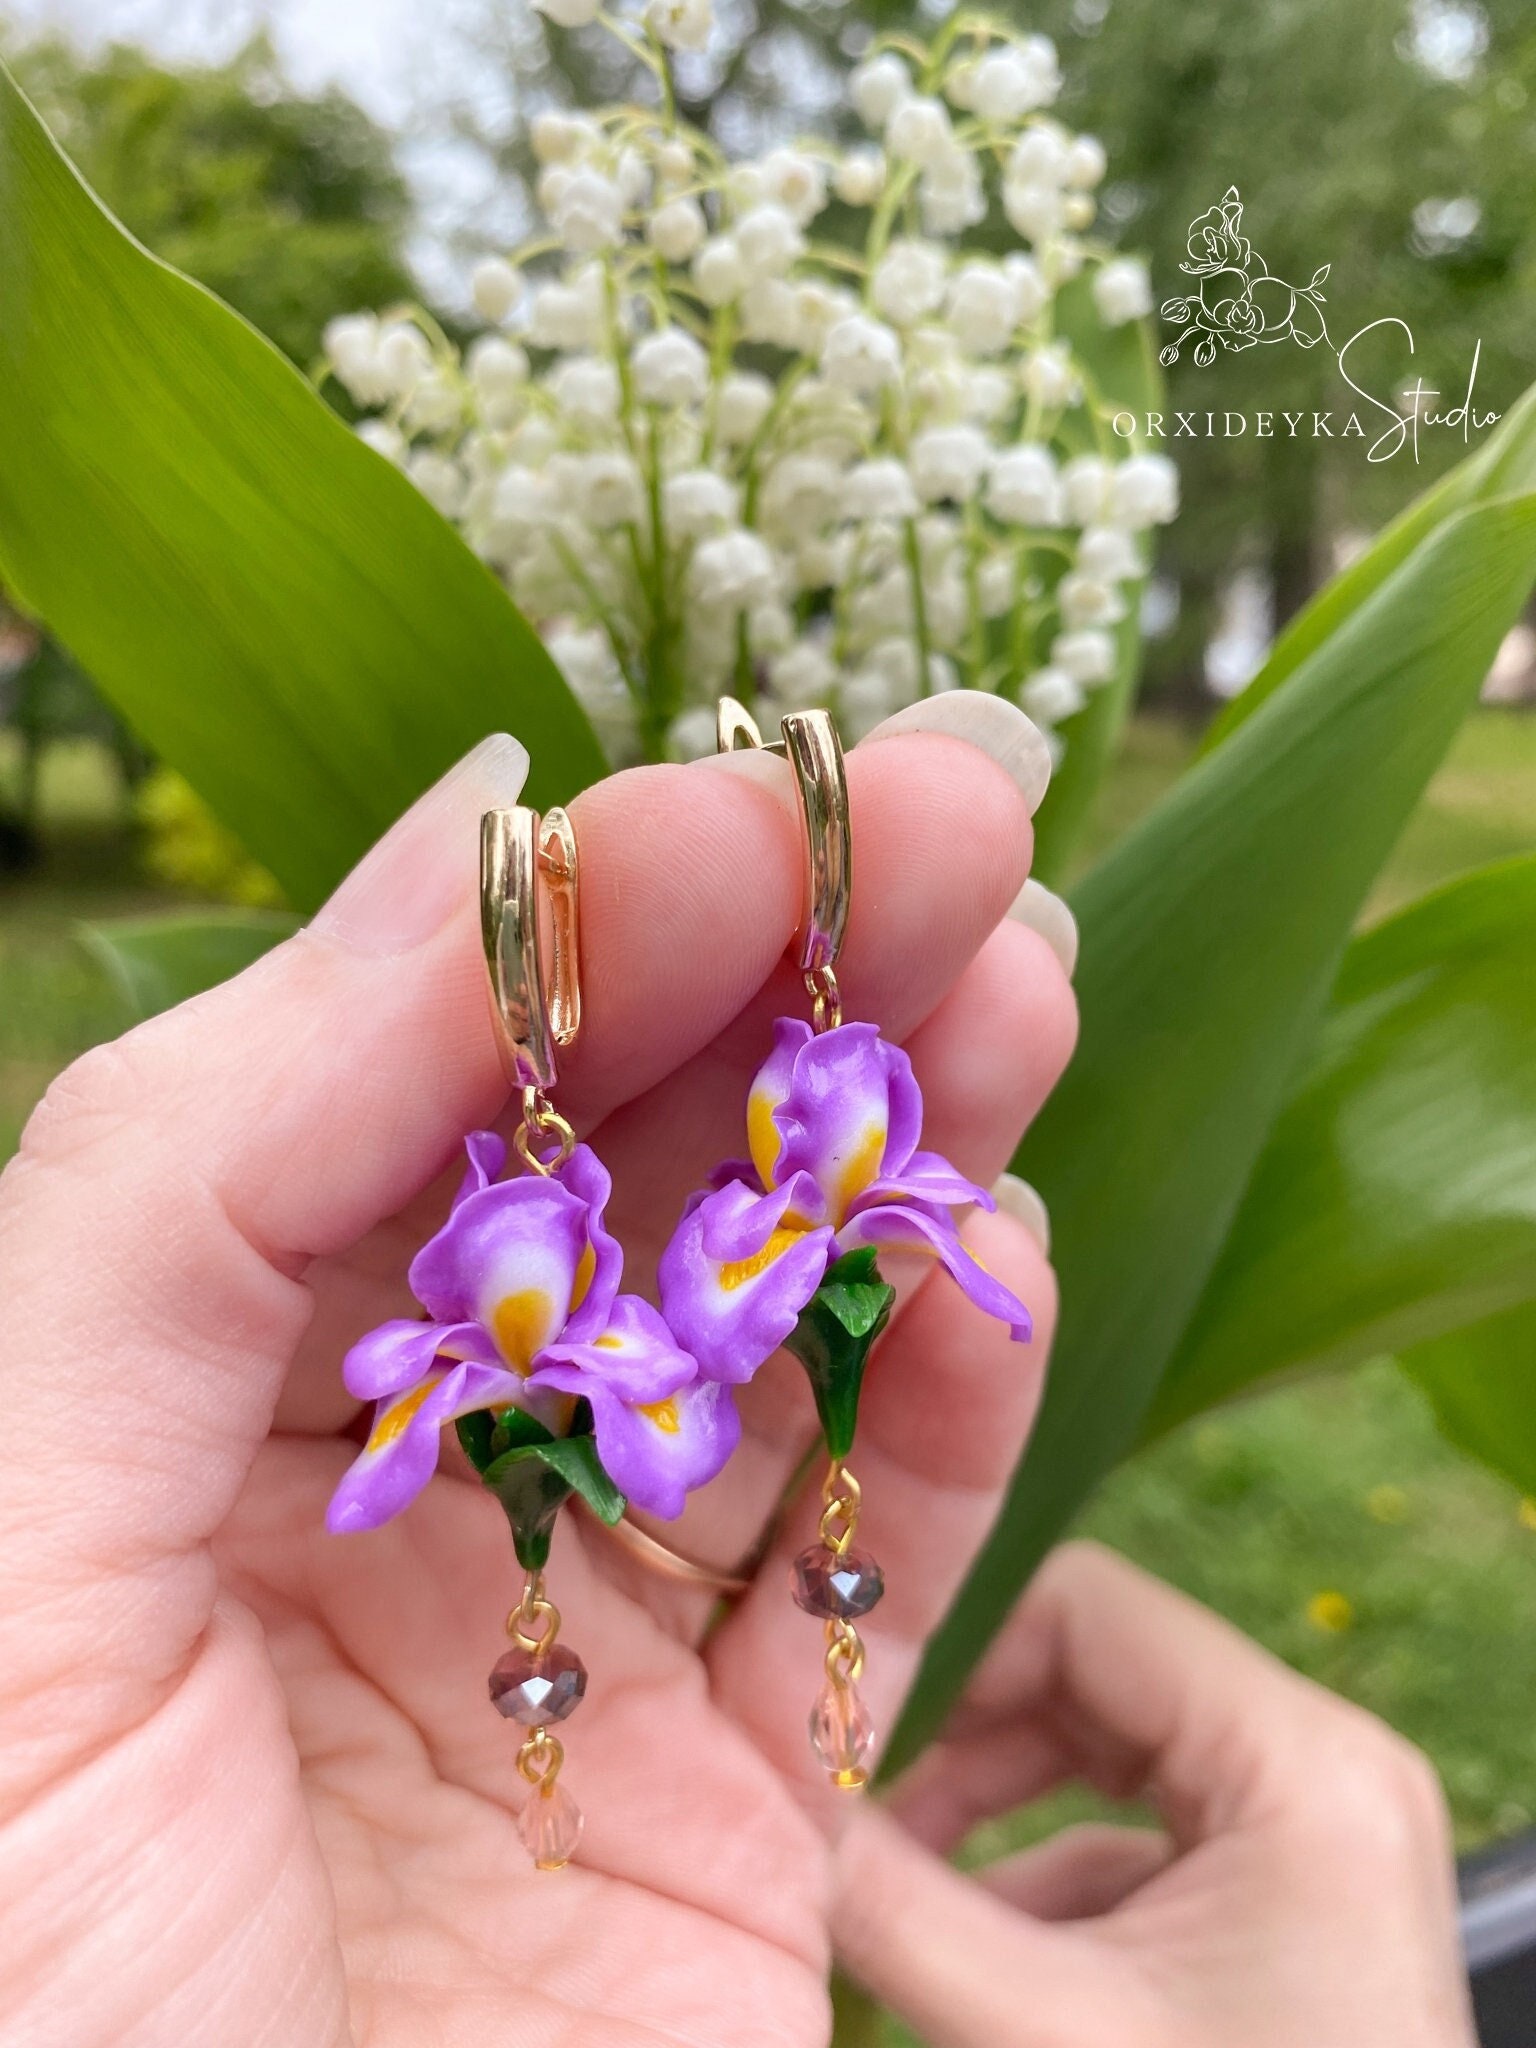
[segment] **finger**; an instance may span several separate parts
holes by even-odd
[[[837,1850],[833,1934],[839,1962],[931,2048],[1042,2048],[1055,2043],[1130,2043],[1167,2037],[1153,2028],[1147,1995],[1123,1961],[1104,1944],[1034,1922],[923,1848],[878,1807],[865,1803],[852,1813]]]
[[[269,1422],[283,1371],[306,1324],[312,1297],[298,1276],[356,1243],[442,1173],[465,1130],[493,1116],[505,1092],[485,1009],[474,854],[480,810],[516,800],[527,761],[519,746],[490,741],[425,797],[361,865],[311,927],[233,981],[86,1057],[49,1094],[0,1190],[0,1228],[11,1295],[5,1342],[10,1425],[0,1446],[0,1588],[8,1679],[42,1717],[49,1683],[91,1656],[101,1712],[147,1713],[205,1623],[213,1590],[199,1547],[227,1513]],[[743,777],[712,766],[621,775],[593,794],[588,937],[603,965],[585,1035],[588,1114],[713,1038],[780,956],[798,913],[801,851],[776,797],[743,802]],[[1023,814],[1015,786],[974,747],[911,737],[873,750],[859,779],[871,813],[905,810],[912,860],[936,868],[957,807],[981,807],[1006,839]],[[689,821],[678,845],[656,829],[657,804]],[[997,857],[991,888],[1005,896],[1017,854]]]
[[[687,1197],[722,1156],[742,1148],[745,1092],[769,1042],[772,1018],[804,1009],[805,989],[785,955],[802,908],[807,854],[788,767],[766,754],[739,754],[676,768],[637,769],[593,787],[573,807],[582,862],[583,1031],[562,1061],[558,1103],[609,1166],[616,1184],[609,1222],[626,1247],[626,1285],[642,1290]],[[910,734],[849,755],[848,774],[857,878],[840,972],[848,1014],[878,1018],[889,1032],[903,1036],[935,1007],[1004,913],[1030,858],[1029,814],[1015,782],[978,748],[952,738]],[[338,1387],[333,1358],[372,1321],[410,1310],[402,1282],[358,1321],[380,1261],[367,1244],[308,1280],[321,1300],[325,1345],[305,1346],[284,1424],[338,1427],[353,1410]],[[406,1255],[438,1226],[452,1181],[427,1189],[394,1229]],[[956,818],[975,839],[963,890],[953,885]],[[475,996],[468,1027],[483,1032],[483,1001]]]
[[[1112,1797],[1151,1796],[1180,1848],[1281,1810],[1293,1812],[1333,1796],[1333,1759],[1357,1744],[1390,1742],[1378,1725],[1297,1675],[1219,1618],[1105,1549],[1075,1542],[1049,1557],[974,1679],[940,1743],[897,1792],[903,1817],[931,1843],[952,1844],[980,1820],[1007,1810],[1066,1777],[1080,1777]]]
[[[1036,934],[1006,922],[996,929],[940,1006],[905,1043],[924,1097],[924,1143],[950,1159],[963,1174],[985,1187],[994,1180],[1066,1065],[1076,1029],[1073,996],[1055,957]],[[692,1557],[728,1563],[748,1554],[816,1433],[814,1406],[799,1365],[784,1355],[758,1374],[740,1398],[745,1438],[726,1479],[695,1496],[680,1523],[658,1531],[663,1540]],[[888,1261],[901,1295],[896,1319],[928,1269],[905,1270]],[[697,1604],[682,1612],[702,1614]]]
[[[1088,1823],[1068,1828],[1041,1844],[990,1865],[978,1873],[978,1881],[995,1897],[1038,1920],[1061,1922],[1105,1915],[1169,1865],[1174,1849],[1166,1835],[1152,1829]]]
[[[1037,1406],[1055,1312],[1054,1279],[1034,1239],[1010,1216],[975,1214],[964,1225],[964,1240],[983,1264],[1027,1303],[1035,1317],[1035,1341],[1015,1345],[1004,1326],[979,1311],[938,1271],[926,1280],[872,1357],[861,1405],[858,1441],[851,1462],[864,1490],[857,1545],[880,1562],[887,1582],[883,1600],[859,1626],[868,1654],[861,1687],[879,1733],[888,1732],[914,1674],[926,1639],[948,1608],[991,1524]],[[817,1806],[822,1774],[804,1739],[805,1718],[822,1680],[821,1630],[789,1600],[788,1581],[792,1558],[815,1539],[821,1474],[817,1469],[751,1589],[709,1645],[715,1694]]]

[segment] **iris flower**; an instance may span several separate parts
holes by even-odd
[[[725,1382],[745,1382],[788,1336],[835,1258],[863,1246],[935,1256],[977,1306],[1008,1324],[1017,1341],[1030,1338],[1029,1312],[961,1243],[952,1210],[973,1203],[991,1211],[996,1203],[936,1153],[920,1150],[922,1100],[908,1057],[868,1023],[848,1023],[817,1036],[803,1020],[779,1019],[769,1056],[751,1085],[747,1107],[748,1160],[729,1161],[716,1173],[714,1191],[693,1199],[663,1257],[659,1274],[663,1314],[675,1335],[697,1358],[702,1375]]]
[[[739,1439],[739,1422],[729,1389],[705,1377],[653,1306],[619,1291],[623,1251],[602,1221],[611,1179],[590,1148],[581,1144],[554,1174],[499,1180],[506,1148],[496,1134],[479,1131],[466,1139],[470,1165],[446,1223],[413,1259],[408,1279],[428,1318],[387,1321],[354,1344],[343,1364],[344,1381],[356,1397],[377,1403],[370,1437],[331,1500],[326,1522],[337,1533],[374,1528],[405,1508],[434,1473],[441,1427],[475,1410],[522,1409],[556,1435],[568,1434],[580,1400],[589,1403],[599,1458],[615,1484],[635,1505],[667,1518],[680,1514],[687,1492],[718,1473]]]

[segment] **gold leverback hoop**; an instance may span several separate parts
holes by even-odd
[[[513,1142],[520,1157],[534,1171],[546,1174],[568,1159],[576,1141],[569,1125],[544,1099],[557,1080],[556,1052],[574,1043],[581,1024],[578,864],[575,834],[565,809],[554,808],[543,818],[525,805],[485,812],[481,821],[481,922],[492,1015],[503,1064],[510,1086],[523,1092],[523,1120]],[[540,883],[548,896],[552,947],[551,972],[546,980],[540,900]],[[553,1158],[542,1158],[533,1148],[540,1137],[554,1140],[560,1149]]]
[[[841,1003],[834,969],[846,931],[852,891],[851,820],[843,750],[831,715],[822,709],[792,712],[781,718],[782,741],[767,744],[752,714],[734,698],[724,697],[717,706],[717,750],[730,753],[740,743],[787,757],[793,772],[808,854],[808,898],[799,963],[813,1001],[816,1030],[830,1029],[842,1022]]]

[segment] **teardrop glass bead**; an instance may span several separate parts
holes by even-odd
[[[563,1784],[543,1782],[533,1791],[524,1806],[518,1820],[519,1834],[536,1867],[541,1870],[557,1870],[564,1867],[575,1853],[582,1831],[583,1817],[578,1806]]]
[[[856,1683],[839,1683],[826,1679],[808,1718],[812,1747],[835,1784],[842,1789],[858,1789],[868,1781],[867,1763],[874,1746],[874,1727]]]

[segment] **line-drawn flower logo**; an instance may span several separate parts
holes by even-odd
[[[1290,339],[1306,349],[1328,339],[1321,288],[1332,266],[1321,265],[1306,286],[1293,286],[1270,272],[1264,260],[1241,233],[1243,208],[1237,188],[1231,185],[1220,202],[1192,221],[1187,240],[1188,259],[1180,269],[1200,281],[1196,292],[1165,301],[1160,310],[1165,320],[1188,330],[1162,349],[1159,360],[1167,367],[1178,361],[1183,344],[1194,338],[1193,359],[1200,368],[1215,361],[1218,346],[1234,351]]]

